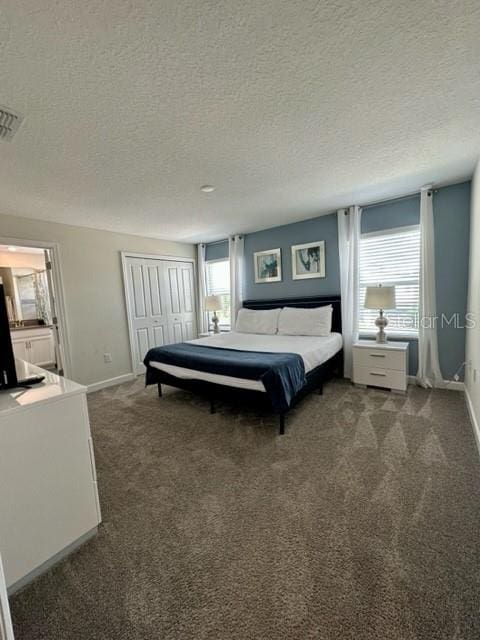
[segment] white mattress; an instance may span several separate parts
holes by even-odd
[[[191,344],[195,344],[220,348],[267,352],[286,352],[299,354],[304,361],[306,374],[335,355],[342,348],[343,342],[341,334],[333,333],[325,337],[272,335],[265,335],[230,332],[190,341]],[[187,379],[196,379],[229,386],[260,391],[265,391],[263,383],[259,380],[251,380],[199,371],[151,361],[149,365],[177,377]]]

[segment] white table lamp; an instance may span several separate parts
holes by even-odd
[[[385,330],[388,324],[388,319],[382,314],[385,309],[396,309],[395,291],[395,287],[378,285],[379,286],[368,286],[366,289],[364,308],[379,310],[379,317],[376,319],[375,324],[379,330],[376,336],[376,343],[386,343],[387,341]]]
[[[220,296],[216,295],[210,295],[205,297],[205,307],[206,311],[213,312],[212,321],[214,326],[213,333],[220,333],[220,330],[218,326],[218,317],[215,312],[222,308],[222,301]]]

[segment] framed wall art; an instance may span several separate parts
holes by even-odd
[[[292,278],[295,280],[315,278],[325,278],[325,241],[317,241],[304,244],[291,246],[292,258]]]
[[[282,280],[281,259],[281,248],[276,249],[254,252],[254,261],[255,283],[265,283],[278,282]]]

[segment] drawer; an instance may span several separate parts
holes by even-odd
[[[405,371],[401,371],[374,367],[362,367],[354,365],[354,372],[353,379],[354,383],[358,384],[376,386],[392,389],[405,391],[407,387],[407,377]]]
[[[52,329],[49,327],[39,327],[41,328],[26,329],[22,329],[18,330],[12,329],[11,334],[12,342],[20,342],[33,339],[39,338],[44,339],[52,336]]]
[[[380,349],[358,348],[354,348],[353,358],[355,366],[366,367],[375,367],[375,368],[396,370],[404,372],[406,369],[406,352],[386,349]]]

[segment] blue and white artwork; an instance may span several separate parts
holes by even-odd
[[[279,249],[268,250],[254,253],[255,283],[268,283],[281,281],[282,277],[281,268],[281,250]]]
[[[325,241],[318,241],[299,245],[295,245],[291,247],[292,255],[292,277],[294,280],[315,278],[325,278]]]

